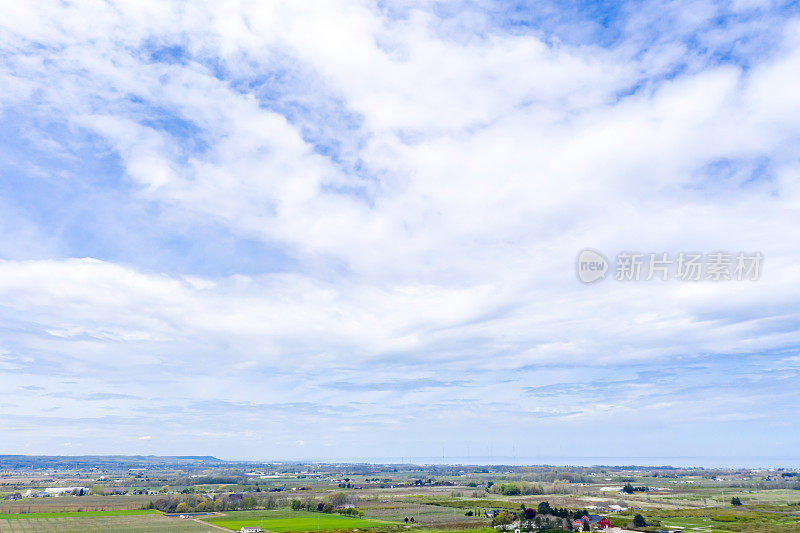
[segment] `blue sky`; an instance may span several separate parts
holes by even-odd
[[[800,250],[800,153],[800,14],[795,3],[743,0],[735,2],[243,2],[234,7],[184,2],[46,2],[6,6],[0,32],[0,446],[5,453],[87,454],[92,453],[193,454],[262,459],[475,456],[785,456],[797,453],[800,363]],[[659,282],[579,284],[574,259],[587,246],[605,252],[760,251],[766,259],[760,280],[750,282]]]

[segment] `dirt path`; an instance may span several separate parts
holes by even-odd
[[[206,522],[196,518],[192,518],[190,519],[206,527],[231,533],[231,530],[216,525],[208,522]]]

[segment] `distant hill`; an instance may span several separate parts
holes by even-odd
[[[209,464],[218,465],[225,462],[213,456],[147,456],[107,455],[59,456],[0,455],[0,469],[15,468],[60,468],[83,469],[94,467],[139,468],[161,466],[199,466]]]

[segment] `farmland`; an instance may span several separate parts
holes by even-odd
[[[244,526],[255,526],[274,533],[334,531],[385,533],[490,533],[504,519],[523,531],[546,531],[550,527],[571,527],[574,519],[588,513],[603,515],[614,525],[631,529],[638,514],[646,525],[635,528],[639,531],[681,530],[687,533],[751,533],[800,531],[800,476],[795,470],[715,470],[670,468],[515,466],[314,464],[276,463],[223,463],[218,461],[130,466],[124,463],[88,464],[77,472],[31,466],[2,467],[0,498],[0,532],[33,531],[237,531]],[[91,488],[92,495],[79,496],[77,490],[54,496],[61,486]],[[201,513],[184,520],[167,514]]]
[[[244,526],[259,526],[266,530],[277,533],[315,531],[332,531],[361,528],[373,528],[389,524],[389,522],[371,519],[363,519],[346,517],[334,514],[286,511],[233,511],[202,519],[213,524],[233,530],[238,530]]]
[[[152,498],[144,495],[126,495],[122,496],[85,496],[76,498],[70,497],[27,498],[14,501],[0,501],[0,513],[23,513],[72,511],[77,512],[123,510],[137,510],[147,505]]]
[[[201,533],[215,530],[209,527],[205,527],[197,521],[168,518],[159,513],[144,515],[115,515],[76,517],[40,517],[24,519],[0,519],[0,533],[82,533],[90,531],[99,531],[111,533],[165,533],[174,532],[178,533],[191,532]]]
[[[28,519],[49,518],[100,517],[123,516],[146,515],[161,514],[157,511],[144,509],[142,510],[127,510],[105,511],[93,511],[79,512],[71,511],[49,512],[19,513],[0,513],[0,519],[10,520],[13,519]]]

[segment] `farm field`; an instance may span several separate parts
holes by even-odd
[[[211,517],[200,519],[206,522],[236,531],[245,526],[259,526],[263,529],[278,533],[291,532],[350,530],[360,528],[366,528],[392,524],[392,522],[370,519],[346,517],[336,514],[327,514],[297,511],[234,511]]]
[[[661,525],[653,529],[681,529],[687,533],[751,533],[800,531],[800,518],[776,513],[764,513],[740,512],[726,513],[716,510],[709,512],[707,516],[688,516],[688,514],[674,516],[665,510],[652,513],[643,513],[647,522],[658,521]],[[625,514],[612,517],[612,522],[616,525],[624,526],[628,522],[632,520],[632,515]]]
[[[145,510],[122,510],[100,511],[72,512],[74,511],[52,512],[18,513],[0,513],[0,519],[23,519],[27,520],[37,518],[64,518],[77,517],[81,518],[86,517],[119,516],[150,515],[156,514],[157,515],[161,514],[158,510],[147,509]]]
[[[684,517],[654,518],[646,515],[647,520],[657,520],[661,523],[660,529],[674,529],[679,528],[688,533],[731,533],[728,531],[716,528],[718,524],[707,517]],[[613,524],[620,526],[624,526],[633,519],[632,515],[623,517],[614,517]]]
[[[0,501],[0,513],[21,513],[44,512],[79,511],[137,510],[148,504],[155,496],[141,495],[93,496],[65,496],[42,498],[28,498],[16,501]]]
[[[365,502],[360,506],[370,518],[400,522],[406,517],[413,517],[416,524],[425,527],[434,527],[442,529],[451,528],[459,529],[480,527],[489,524],[490,520],[476,516],[468,517],[464,514],[466,509],[457,507],[458,502],[454,502],[454,506],[425,504],[404,500],[399,501],[377,501]],[[519,508],[515,503],[514,508]]]
[[[59,517],[16,519],[0,519],[0,532],[5,533],[78,533],[93,532],[116,533],[187,533],[191,532],[200,533],[220,531],[193,520],[183,520],[176,518],[168,518],[160,514],[149,514],[145,515],[127,515],[76,517]]]

